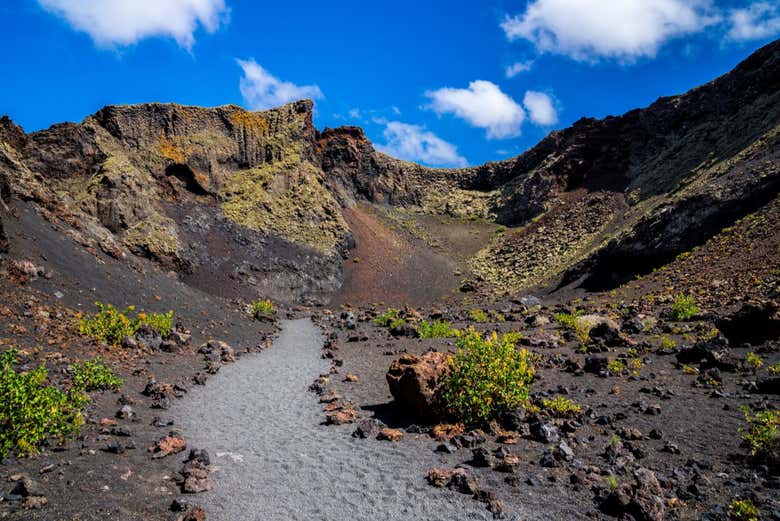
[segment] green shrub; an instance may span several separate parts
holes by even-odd
[[[18,363],[15,350],[7,350],[0,355],[0,454],[4,457],[14,450],[20,455],[36,454],[42,442],[51,437],[61,442],[70,436],[77,434],[84,421],[81,411],[88,401],[88,397],[79,388],[67,393],[46,384],[48,374],[46,368],[42,365],[31,371],[24,373],[17,373],[14,366]]]
[[[755,371],[761,368],[765,364],[761,356],[753,352],[748,352],[745,357],[745,361],[746,365]]]
[[[374,323],[379,326],[385,327],[389,327],[392,322],[398,319],[399,310],[394,308],[389,308],[382,314],[374,319]]]
[[[626,363],[619,359],[610,359],[607,364],[607,371],[610,375],[617,376],[621,374],[626,368]]]
[[[760,512],[750,499],[745,499],[741,500],[737,499],[733,499],[729,505],[728,512],[730,519],[737,521],[758,521]]]
[[[92,318],[81,317],[78,325],[79,333],[113,345],[119,344],[125,337],[132,336],[142,326],[147,325],[155,329],[165,338],[173,332],[173,311],[164,314],[140,312],[135,318],[130,318],[130,314],[135,310],[135,306],[129,306],[122,311],[116,309],[113,305],[96,302],[95,304],[99,311]]]
[[[569,398],[558,395],[553,399],[542,399],[542,408],[552,416],[562,418],[578,415],[582,410],[582,407]]]
[[[778,361],[778,362],[770,366],[768,366],[766,370],[771,374],[780,374],[780,361]]]
[[[605,479],[605,482],[610,492],[614,492],[618,489],[619,485],[619,480],[617,476],[610,474],[612,475],[608,475]]]
[[[671,308],[671,319],[678,321],[685,321],[689,320],[699,313],[699,309],[696,303],[695,297],[692,295],[678,294],[674,298]]]
[[[172,333],[174,324],[173,322],[174,316],[173,311],[162,314],[158,313],[139,313],[138,317],[141,322],[141,325],[147,325],[158,331],[163,338],[167,337]]]
[[[473,309],[469,311],[469,318],[473,321],[479,323],[486,323],[488,320],[488,315],[485,311],[478,309]]]
[[[445,406],[449,412],[462,421],[470,423],[490,420],[501,412],[514,409],[528,400],[529,389],[534,376],[534,369],[530,363],[529,354],[525,349],[516,350],[515,336],[504,335],[500,337],[495,333],[485,338],[473,330],[468,330],[457,341],[457,351],[451,361],[451,371],[444,381],[442,397]]]
[[[389,322],[390,323],[386,326],[391,330],[397,328],[406,326],[406,321],[400,317]]]
[[[572,328],[574,332],[575,337],[581,348],[586,349],[588,344],[590,343],[590,332],[592,328],[590,323],[577,317],[575,317],[572,323]]]
[[[553,316],[553,320],[563,326],[567,328],[572,329],[575,327],[576,319],[583,315],[583,310],[575,310],[571,313],[564,313],[566,312],[555,313]]]
[[[419,338],[423,339],[440,338],[449,338],[457,336],[458,332],[456,329],[452,328],[449,322],[442,320],[437,320],[430,322],[422,320],[415,329]]]
[[[769,410],[759,411],[753,414],[748,406],[745,406],[741,409],[744,415],[747,425],[739,428],[739,432],[744,441],[747,443],[751,450],[751,455],[762,457],[774,461],[780,461],[780,410],[773,411]]]
[[[506,321],[506,317],[501,313],[500,312],[495,310],[491,310],[489,315],[495,322],[502,323]]]
[[[254,315],[258,313],[267,314],[273,313],[275,309],[273,302],[269,299],[259,299],[251,303],[251,313]]]
[[[123,311],[117,310],[112,304],[94,303],[99,310],[92,318],[81,318],[79,322],[79,332],[83,335],[92,337],[98,340],[106,342],[114,345],[119,343],[126,337],[133,335],[140,325],[140,321],[137,319],[132,320],[127,316],[134,310],[134,306],[129,306]]]
[[[74,370],[73,383],[74,387],[85,391],[102,390],[117,390],[123,385],[123,380],[115,376],[111,370],[102,359],[98,358],[92,360],[88,360],[73,365]]]
[[[666,351],[670,351],[676,348],[676,341],[667,335],[665,335],[661,338],[660,345],[660,349]]]

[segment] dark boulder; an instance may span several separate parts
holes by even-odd
[[[716,321],[717,327],[734,346],[745,343],[754,344],[760,344],[767,341],[780,339],[780,303],[774,300],[766,300],[764,301],[753,301],[745,303],[739,310],[727,317]]]

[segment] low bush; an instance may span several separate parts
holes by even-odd
[[[621,375],[626,368],[626,363],[619,359],[610,359],[607,364],[607,371],[610,375],[617,376]]]
[[[760,513],[758,509],[752,501],[748,499],[734,499],[729,503],[728,512],[729,518],[735,521],[758,521]]]
[[[440,338],[451,338],[457,336],[459,332],[457,329],[452,328],[449,322],[442,320],[434,320],[432,323],[422,319],[415,329],[419,338],[423,339]]]
[[[751,369],[755,371],[759,370],[764,364],[764,362],[761,356],[753,352],[748,352],[745,357],[745,364]]]
[[[260,313],[265,314],[269,314],[274,312],[275,308],[273,302],[269,299],[259,299],[251,303],[250,308],[253,315]]]
[[[744,406],[742,409],[747,425],[740,427],[739,432],[742,438],[749,447],[753,456],[768,460],[776,463],[780,463],[780,410],[766,410],[753,413],[748,406]]]
[[[0,355],[0,455],[7,456],[12,450],[21,456],[37,453],[40,445],[49,438],[55,438],[59,443],[77,433],[84,422],[82,411],[89,399],[80,388],[75,388],[67,394],[53,386],[46,385],[48,374],[46,368],[42,365],[28,372],[17,372],[15,368],[18,362],[15,350],[7,350]]]
[[[399,310],[394,308],[388,308],[387,310],[372,321],[377,325],[384,327],[389,327],[394,321],[398,320]]]
[[[451,361],[451,371],[442,384],[442,396],[445,408],[459,420],[469,423],[484,422],[502,412],[515,409],[522,404],[527,402],[530,388],[535,372],[530,362],[529,353],[524,349],[516,350],[516,336],[505,335],[500,337],[495,333],[485,338],[472,329],[462,335],[456,343],[458,349]]]
[[[573,329],[575,326],[576,319],[583,315],[583,310],[575,310],[571,313],[561,312],[553,314],[553,320],[566,328]]]
[[[582,407],[569,398],[559,395],[552,399],[542,399],[542,408],[552,416],[560,418],[575,416],[581,413]]]
[[[571,326],[574,333],[574,335],[582,350],[586,350],[587,346],[590,342],[590,332],[592,328],[590,323],[577,317],[573,321]]]
[[[74,369],[73,383],[74,387],[85,391],[102,390],[117,390],[123,385],[123,380],[115,376],[111,370],[102,359],[97,358],[72,365]]]
[[[674,339],[665,334],[660,341],[660,349],[664,351],[671,351],[675,349],[677,345]]]
[[[473,309],[469,311],[469,318],[473,321],[479,323],[486,323],[489,319],[488,315],[485,311],[478,309]]]
[[[692,295],[679,294],[674,297],[670,312],[671,318],[676,321],[688,321],[700,312],[695,299],[696,298]]]
[[[96,302],[95,304],[99,311],[91,317],[80,317],[78,328],[80,334],[94,338],[112,345],[117,345],[125,338],[133,335],[142,326],[147,325],[155,329],[164,337],[170,335],[173,330],[173,311],[164,314],[140,312],[135,318],[130,318],[131,313],[135,310],[135,306],[129,306],[122,311],[116,309],[113,305]]]

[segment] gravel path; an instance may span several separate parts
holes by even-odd
[[[429,467],[436,465],[435,455],[430,451],[404,449],[405,442],[394,444],[372,440],[355,440],[349,436],[354,426],[328,427],[321,425],[323,414],[315,396],[307,391],[308,386],[319,374],[328,371],[328,363],[320,358],[321,338],[319,331],[309,319],[283,322],[283,331],[270,350],[225,367],[203,387],[194,389],[187,398],[177,402],[175,413],[188,436],[189,446],[208,449],[212,457],[214,491],[191,499],[204,505],[211,521],[260,520],[442,520],[493,519],[482,505],[462,495],[430,488],[423,479]]]

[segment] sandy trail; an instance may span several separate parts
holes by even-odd
[[[483,506],[462,495],[429,487],[423,479],[428,469],[437,463],[433,451],[402,450],[402,445],[372,440],[357,440],[348,436],[354,426],[328,427],[321,425],[323,414],[315,397],[306,388],[321,373],[328,371],[328,363],[320,358],[321,338],[319,331],[309,319],[283,322],[283,331],[270,350],[225,367],[203,387],[194,389],[187,398],[179,401],[174,412],[188,436],[190,447],[205,448],[211,453],[215,491],[190,499],[202,504],[213,521],[253,520],[418,520],[493,519]]]

